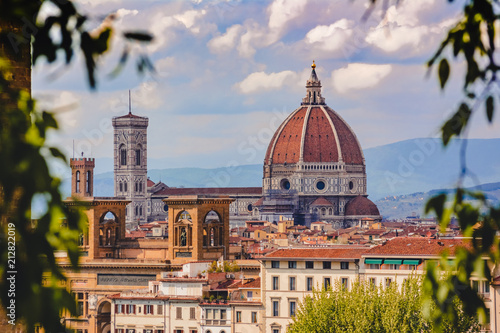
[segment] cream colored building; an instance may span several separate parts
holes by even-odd
[[[352,282],[358,279],[365,280],[384,287],[389,284],[396,282],[400,285],[413,274],[424,274],[426,263],[431,260],[439,260],[441,252],[446,249],[449,253],[449,259],[453,261],[456,248],[464,245],[464,241],[460,239],[437,239],[400,237],[388,241],[381,245],[370,248],[366,247],[352,246],[297,248],[280,249],[266,255],[261,261],[262,287],[262,299],[265,306],[265,311],[263,315],[265,332],[272,333],[285,333],[299,304],[306,295],[312,295],[313,288],[317,289],[333,283],[340,283],[350,289]],[[497,317],[500,311],[500,278],[491,283],[483,279],[473,278],[471,284],[484,300],[490,314],[490,324],[482,328],[487,332],[500,332],[500,325],[497,321]]]

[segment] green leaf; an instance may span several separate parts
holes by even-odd
[[[440,221],[442,217],[444,210],[444,205],[448,196],[444,193],[440,194],[435,196],[428,200],[425,207],[425,213],[430,213],[428,212],[434,211]]]
[[[493,119],[494,109],[494,101],[493,96],[489,96],[486,100],[486,112],[488,120],[491,123]]]
[[[439,77],[441,88],[443,90],[449,77],[450,71],[450,67],[448,63],[447,59],[443,58],[440,62],[438,70]]]

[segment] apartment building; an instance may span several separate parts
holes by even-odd
[[[262,301],[265,306],[265,310],[263,314],[265,332],[272,333],[285,333],[290,324],[299,304],[305,296],[312,295],[313,289],[323,288],[334,283],[340,283],[346,288],[350,288],[353,281],[358,279],[367,280],[376,285],[386,286],[392,283],[396,282],[400,285],[413,274],[423,274],[428,261],[440,259],[440,254],[446,250],[449,256],[449,260],[453,260],[457,249],[466,245],[462,239],[434,239],[415,237],[402,237],[390,240],[380,245],[371,248],[350,246],[338,247],[292,248],[280,249],[268,254],[261,260],[262,288]],[[490,324],[484,327],[485,332],[491,330],[498,332],[500,328],[495,315],[500,310],[500,291],[498,287],[500,279],[494,279],[493,283],[473,276],[470,283],[483,298],[487,307],[490,311]]]
[[[348,288],[351,282],[359,276],[361,256],[368,249],[365,247],[343,246],[344,247],[312,248],[294,248],[280,249],[265,256],[262,260],[262,285],[261,285],[263,301],[265,308],[263,315],[263,323],[265,327],[265,332],[278,333],[284,333],[304,296],[311,294],[313,289],[331,285],[334,281],[339,280]]]

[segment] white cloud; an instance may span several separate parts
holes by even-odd
[[[426,13],[433,8],[436,0],[422,0],[420,1],[409,1],[401,3],[399,6],[390,6],[387,10],[384,18],[376,27],[372,28],[366,37],[366,42],[387,53],[395,53],[400,51],[401,56],[407,57],[426,54],[436,47],[436,41],[442,38],[446,30],[450,27],[454,20],[448,18],[441,23],[428,24],[419,19],[420,14]]]
[[[307,0],[275,0],[268,8],[270,14],[269,19],[269,23],[268,25],[270,29],[280,30],[290,21],[302,14],[307,3]]]
[[[198,20],[206,14],[206,10],[199,10],[201,11],[193,10],[188,10],[181,14],[175,15],[174,14],[174,18],[182,23],[187,29],[191,29],[192,32],[198,33],[199,31],[199,27],[194,27],[197,22],[198,24]]]
[[[353,30],[354,22],[344,18],[328,26],[324,25],[320,25],[310,30],[306,35],[305,42],[322,51],[331,52],[336,52],[342,50],[353,34]]]
[[[335,89],[336,90],[341,93],[346,93],[352,90],[364,89],[373,87],[380,83],[383,79],[389,75],[392,70],[392,65],[384,64],[386,65],[378,65],[359,63],[351,63],[346,67],[332,72],[332,82]]]
[[[227,29],[225,34],[214,38],[208,42],[207,46],[212,53],[218,54],[227,52],[235,48],[239,36],[242,30],[242,25],[236,24]]]
[[[266,74],[265,72],[257,72],[253,73],[248,76],[241,82],[236,84],[235,86],[240,92],[244,94],[249,94],[269,90],[276,90],[281,88],[286,84],[295,83],[297,75],[296,73],[292,71],[287,70],[282,72]]]

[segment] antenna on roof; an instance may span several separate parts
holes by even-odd
[[[131,115],[131,92],[129,88],[129,115]]]

